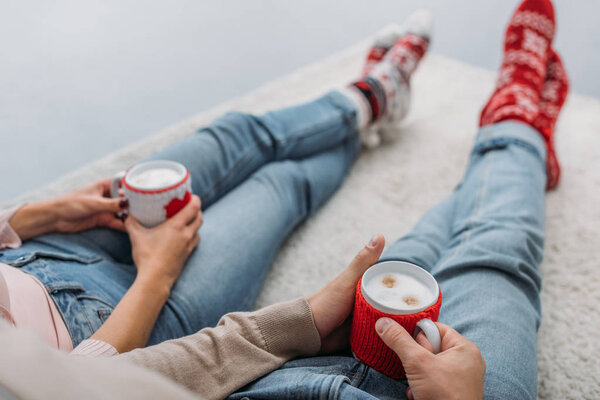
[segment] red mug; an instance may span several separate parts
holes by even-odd
[[[422,268],[414,264],[401,261],[386,261],[374,265],[364,273],[357,285],[350,340],[351,350],[356,358],[378,371],[395,379],[402,379],[405,375],[401,361],[395,352],[385,345],[375,330],[375,323],[379,318],[386,317],[394,320],[404,327],[414,337],[422,329],[432,345],[435,353],[440,352],[441,338],[439,331],[433,321],[437,322],[442,302],[442,294],[434,277]],[[393,298],[396,304],[391,306],[388,301],[392,296],[383,300],[375,296],[366,289],[367,284],[373,280],[390,274],[399,274],[416,280],[426,288],[429,297],[420,304],[414,304],[403,306],[398,306],[398,299]]]

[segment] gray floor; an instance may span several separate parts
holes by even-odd
[[[390,22],[395,22],[417,7],[417,2],[405,0],[355,1],[338,2],[317,0],[289,1],[225,0],[216,2],[180,1],[52,1],[4,1],[0,18],[0,163],[3,179],[0,201],[36,187],[124,145],[188,116],[346,47]],[[437,18],[432,51],[488,68],[496,68],[499,62],[502,33],[506,22],[517,1],[496,0],[476,1],[423,1],[418,6],[431,8]],[[600,81],[595,70],[599,64],[600,26],[594,21],[600,13],[600,2],[584,0],[557,3],[559,27],[555,46],[565,58],[574,91],[600,98]]]

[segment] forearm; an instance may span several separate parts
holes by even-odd
[[[10,225],[22,241],[53,231],[57,220],[57,215],[55,209],[56,205],[51,201],[41,201],[35,203],[27,204],[18,209],[8,221]]]
[[[115,347],[120,354],[146,345],[159,314],[169,296],[170,288],[164,281],[138,276],[128,291],[117,305],[108,319],[91,338],[103,341]]]
[[[316,354],[321,346],[320,338],[315,326],[310,307],[304,299],[279,304],[251,313],[231,313],[223,317],[216,328],[205,328],[196,334],[118,356],[119,357],[154,370],[174,380],[208,399],[220,399],[261,376],[279,367],[291,358]]]

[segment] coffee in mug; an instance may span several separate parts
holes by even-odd
[[[419,266],[407,262],[397,261],[385,261],[372,266],[363,275],[357,286],[350,341],[352,351],[355,357],[376,370],[396,379],[404,378],[404,370],[398,356],[388,347],[383,342],[375,330],[375,324],[378,319],[385,317],[395,320],[414,336],[421,328],[431,343],[436,353],[440,351],[441,339],[438,329],[432,321],[438,321],[442,298],[439,287],[434,277]]]
[[[417,279],[409,275],[395,272],[384,272],[372,277],[365,285],[364,293],[365,291],[373,301],[395,310],[404,310],[417,312],[424,306],[432,303],[435,295],[422,283]]]
[[[122,189],[129,204],[129,213],[143,225],[147,227],[152,227],[158,225],[174,215],[191,200],[191,177],[188,170],[182,164],[172,161],[160,160],[140,163],[125,171],[119,173],[112,179],[111,194],[114,198],[119,196],[119,190]]]

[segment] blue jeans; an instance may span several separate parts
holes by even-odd
[[[529,126],[516,122],[503,122],[480,129],[463,181],[450,196],[435,207],[417,224],[413,231],[390,246],[380,260],[404,260],[424,267],[436,277],[444,296],[440,320],[452,326],[478,346],[487,364],[485,379],[485,399],[535,399],[537,387],[537,331],[540,321],[540,293],[541,278],[538,268],[543,253],[545,209],[545,147],[541,136]],[[307,358],[290,362],[232,395],[229,399],[392,399],[405,398],[406,382],[393,380],[365,366],[350,355]]]
[[[215,325],[221,316],[229,312],[252,309],[265,277],[281,244],[294,228],[322,205],[340,186],[358,154],[361,147],[357,129],[356,110],[348,98],[338,92],[332,92],[310,103],[273,112],[260,117],[231,112],[203,129],[156,154],[152,158],[178,161],[187,167],[192,175],[193,191],[203,199],[204,224],[200,231],[202,238],[198,247],[191,255],[159,316],[149,341],[153,344],[191,334],[205,327]],[[75,346],[93,334],[107,318],[133,282],[137,272],[131,257],[130,243],[127,234],[106,229],[94,229],[74,234],[49,234],[25,242],[20,248],[1,250],[0,261],[32,274],[44,284],[62,314]]]

